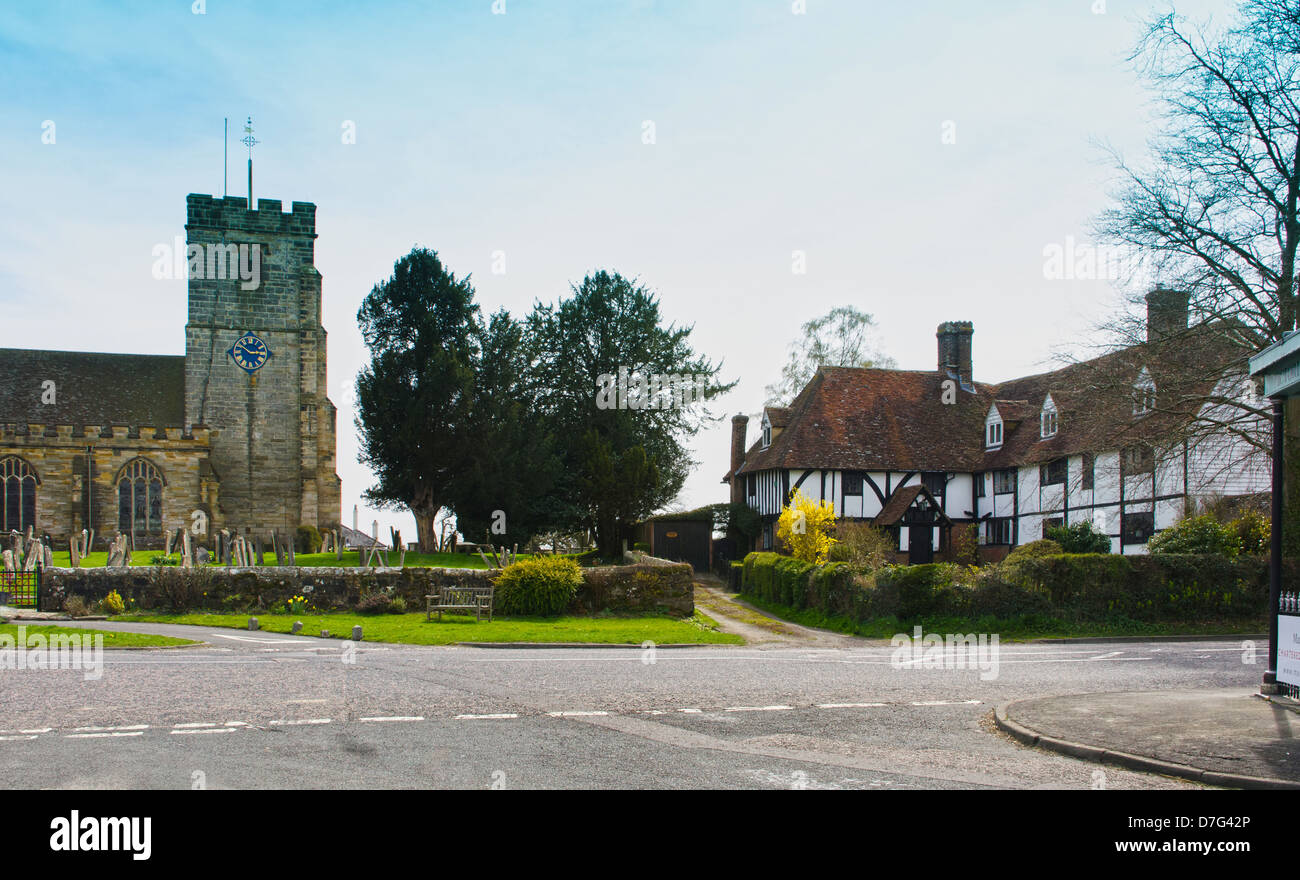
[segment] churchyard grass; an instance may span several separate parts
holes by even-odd
[[[352,613],[307,613],[300,615],[276,614],[229,614],[199,613],[172,615],[136,614],[119,616],[118,620],[246,629],[249,616],[256,616],[261,630],[289,634],[295,621],[303,622],[301,636],[316,636],[327,629],[333,638],[349,639],[353,626],[361,625],[365,641],[426,645],[446,645],[467,642],[523,642],[538,643],[641,644],[649,640],[657,645],[680,644],[744,644],[742,637],[717,631],[715,622],[697,611],[692,618],[678,619],[665,616],[622,617],[601,615],[588,617],[566,616],[555,618],[496,618],[492,621],[476,622],[472,616],[444,615],[442,620],[427,621],[424,612],[395,615],[360,615]]]
[[[130,647],[135,648],[172,646],[194,644],[195,640],[150,634],[80,628],[25,624],[0,624],[0,635],[7,635],[17,640],[19,625],[25,626],[25,632],[29,645],[32,636],[40,634],[47,638],[52,635],[70,635],[89,636],[102,635],[104,648],[115,648]]]

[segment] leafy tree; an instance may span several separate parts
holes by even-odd
[[[876,367],[889,368],[896,366],[895,362],[880,352],[874,341],[875,322],[872,316],[851,306],[840,306],[833,309],[825,315],[802,324],[799,338],[790,345],[788,362],[782,369],[781,380],[766,388],[767,404],[773,406],[788,406],[813,377],[820,366]]]
[[[1066,526],[1049,527],[1046,532],[1046,538],[1060,545],[1060,552],[1080,554],[1084,553],[1107,554],[1111,553],[1111,541],[1108,536],[1095,530],[1092,522],[1085,520]]]
[[[457,279],[430,249],[416,248],[396,262],[389,280],[375,284],[358,311],[357,320],[371,358],[356,379],[357,426],[361,448],[359,460],[372,468],[377,482],[364,493],[367,500],[383,508],[406,507],[415,517],[420,551],[431,552],[436,544],[435,518],[448,501],[455,476],[471,462],[475,441],[471,411],[479,313],[468,277]]]
[[[545,530],[555,517],[555,492],[560,480],[561,461],[547,420],[533,401],[535,394],[523,326],[502,310],[492,315],[488,323],[475,329],[476,340],[469,426],[475,441],[467,451],[465,463],[449,485],[448,504],[455,511],[458,529],[470,541],[481,541],[487,533],[493,543],[527,545],[535,535]]]
[[[598,271],[571,288],[571,296],[555,305],[538,304],[526,320],[525,342],[531,367],[535,403],[560,446],[562,486],[547,503],[556,528],[593,529],[601,556],[611,557],[620,553],[622,540],[633,523],[667,504],[678,494],[693,463],[683,442],[715,417],[707,408],[707,400],[735,386],[718,382],[719,365],[694,352],[689,343],[691,327],[663,326],[657,298],[645,287],[618,274]],[[695,377],[689,404],[664,393],[655,394],[650,377]]]
[[[788,503],[784,506],[778,519],[777,537],[789,548],[792,556],[805,562],[819,565],[827,562],[831,548],[836,542],[830,533],[835,523],[834,505],[828,500],[813,501],[800,490],[795,490]]]

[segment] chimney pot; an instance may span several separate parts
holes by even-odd
[[[1164,288],[1159,285],[1146,295],[1147,311],[1147,324],[1146,333],[1148,342],[1175,335],[1187,329],[1189,322],[1189,293]]]
[[[938,342],[938,370],[942,373],[952,374],[958,377],[960,382],[968,385],[973,383],[973,356],[972,349],[973,323],[968,321],[949,321],[939,325],[936,334]]]

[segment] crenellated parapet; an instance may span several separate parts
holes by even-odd
[[[74,446],[79,447],[104,445],[107,441],[119,445],[132,445],[144,448],[171,447],[194,449],[208,447],[213,431],[207,426],[197,425],[188,430],[181,426],[125,425],[83,425],[24,423],[0,423],[0,448],[11,448],[15,446],[46,447]]]

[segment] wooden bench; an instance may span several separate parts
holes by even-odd
[[[494,586],[489,584],[484,586],[445,586],[438,588],[438,593],[426,595],[426,619],[431,620],[435,611],[441,621],[442,611],[474,611],[476,622],[481,621],[481,615],[486,612],[490,623],[492,621]]]

